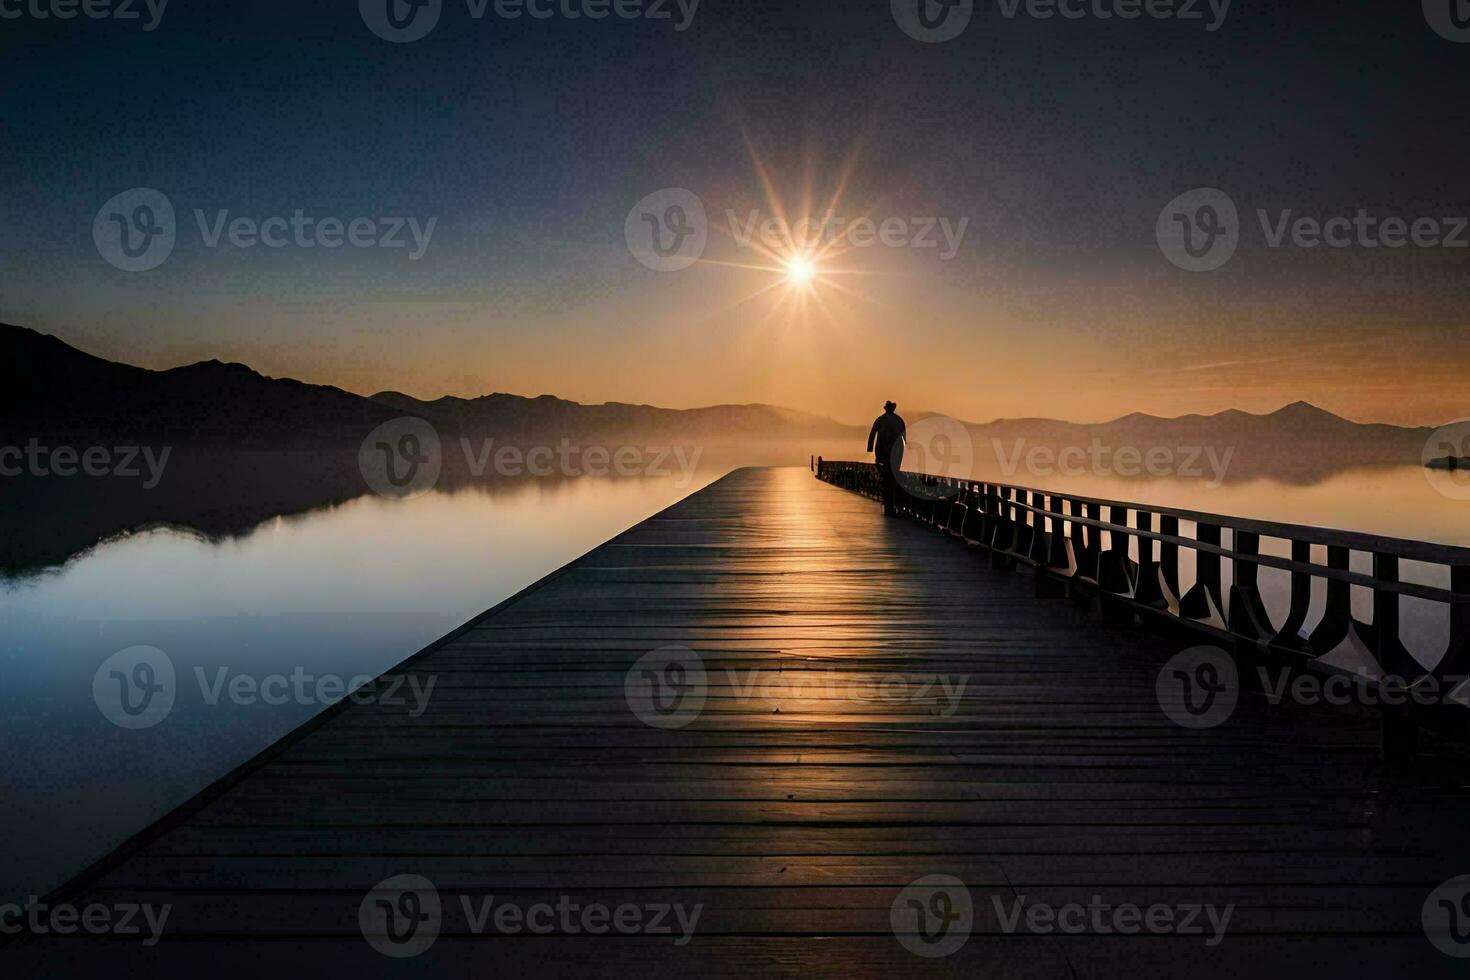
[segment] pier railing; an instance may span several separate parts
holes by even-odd
[[[1349,673],[1381,690],[1380,704],[1397,706],[1386,720],[1386,740],[1406,749],[1420,724],[1466,738],[1470,732],[1470,549],[1311,526],[1287,524],[1097,498],[998,483],[907,473],[900,476],[900,511],[986,552],[996,567],[1024,567],[1034,571],[1039,595],[1068,596],[1094,604],[1111,620],[1156,626],[1228,648],[1237,654],[1287,667]],[[815,459],[818,479],[881,500],[880,478],[873,463]],[[1416,603],[1415,622],[1433,621],[1444,647],[1411,653],[1402,628],[1404,603]],[[1272,590],[1262,590],[1262,569],[1275,569]],[[1429,688],[1448,696],[1420,697]],[[1360,620],[1355,605],[1372,615]]]

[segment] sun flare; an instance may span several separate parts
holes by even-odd
[[[792,285],[801,286],[808,286],[813,283],[817,275],[816,264],[806,257],[798,256],[788,260],[786,264],[786,278]]]

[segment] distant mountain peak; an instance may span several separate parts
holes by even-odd
[[[266,377],[249,366],[238,362],[226,362],[216,359],[210,359],[170,369],[162,373],[196,372],[223,373],[243,375],[254,377]]]
[[[1297,400],[1269,414],[1270,417],[1282,417],[1302,419],[1325,419],[1343,421],[1341,417],[1308,402],[1304,400]]]

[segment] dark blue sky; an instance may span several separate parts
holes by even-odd
[[[1197,21],[1004,18],[996,1],[981,3],[967,32],[944,44],[919,44],[898,29],[887,0],[703,0],[685,32],[668,21],[472,20],[463,0],[447,0],[436,30],[416,43],[390,45],[367,30],[354,3],[171,1],[156,31],[114,21],[0,20],[0,314],[144,363],[213,352],[258,361],[262,343],[280,356],[274,368],[323,381],[349,343],[344,325],[319,321],[312,303],[473,304],[527,360],[536,357],[533,332],[620,293],[661,281],[628,257],[622,224],[633,201],[663,186],[689,187],[718,202],[758,199],[746,137],[782,180],[798,181],[804,158],[823,176],[857,148],[853,199],[910,213],[970,216],[973,228],[957,261],[930,271],[945,286],[1045,320],[1049,335],[1140,348],[1156,342],[1161,309],[1171,330],[1216,350],[1230,312],[1252,351],[1286,334],[1299,346],[1407,330],[1414,348],[1463,364],[1464,252],[1270,254],[1248,234],[1232,267],[1213,277],[1191,277],[1162,262],[1152,232],[1163,202],[1195,186],[1222,187],[1241,206],[1333,215],[1364,207],[1406,216],[1470,213],[1470,130],[1463,107],[1470,48],[1435,35],[1417,4],[1236,2],[1217,32]],[[434,250],[412,265],[399,254],[208,253],[191,231],[193,208],[266,216],[302,208],[323,215],[436,215]],[[92,243],[92,217],[111,196],[141,185],[164,191],[179,210],[180,244],[165,268],[137,277],[106,266]],[[443,357],[453,312],[422,317],[426,358]],[[352,341],[365,364],[390,327]],[[296,308],[300,317],[289,341],[275,334]],[[1260,323],[1266,309],[1283,312],[1278,329]],[[409,365],[421,385],[432,370],[428,361]],[[485,383],[517,389],[515,376],[497,375]]]

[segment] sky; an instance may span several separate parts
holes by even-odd
[[[1196,4],[1200,19],[1105,16],[1131,0],[1065,0],[1072,17],[1043,17],[1047,0],[977,2],[965,29],[947,41],[913,36],[918,0],[615,0],[541,0],[543,16],[499,17],[495,0],[441,0],[434,26],[415,41],[385,40],[386,14],[427,16],[400,0],[289,1],[133,3],[138,19],[42,16],[56,0],[0,0],[0,320],[43,330],[99,355],[157,368],[213,358],[365,393],[391,388],[425,398],[505,392],[682,407],[757,400],[864,422],[887,400],[974,421],[1034,415],[1095,422],[1139,410],[1163,416],[1237,408],[1261,413],[1302,398],[1355,420],[1435,424],[1470,415],[1470,259],[1468,214],[1470,40],[1431,23],[1438,3]],[[175,215],[160,264],[131,272],[116,237],[159,227],[136,207],[161,198]],[[831,217],[820,242],[794,245],[772,225],[781,218]],[[1180,223],[1206,234],[1210,253],[1198,262],[1160,230]],[[1386,219],[1421,222],[1421,244],[1386,247]],[[663,261],[648,248],[653,228],[700,252]],[[1300,219],[1337,223],[1337,246],[1318,244]]]

